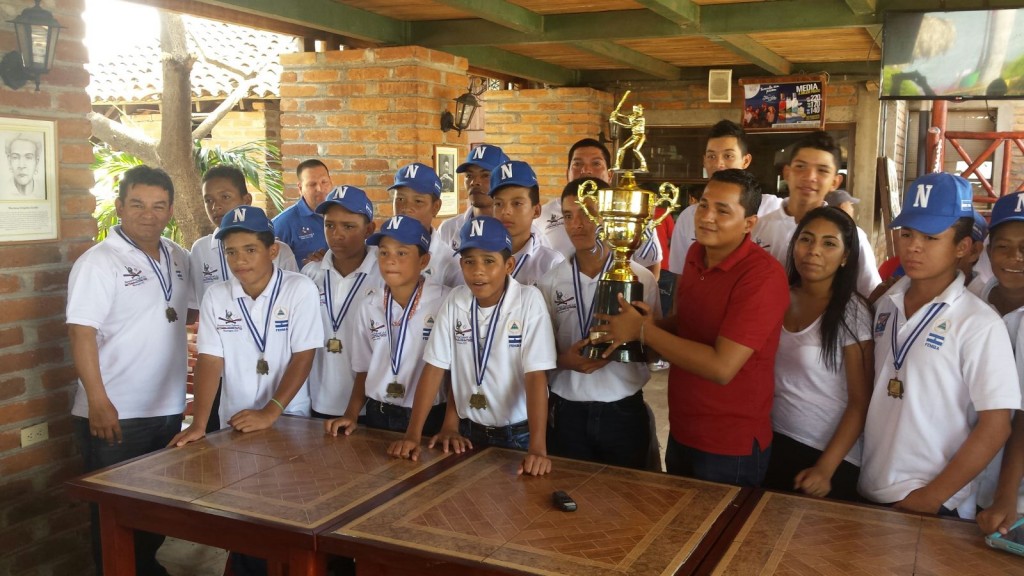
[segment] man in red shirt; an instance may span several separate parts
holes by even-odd
[[[642,302],[631,305],[620,298],[622,313],[611,317],[599,317],[610,321],[607,339],[615,344],[638,339],[672,364],[668,390],[670,434],[666,455],[667,472],[707,480],[747,486],[760,485],[767,467],[772,437],[770,415],[774,386],[774,363],[783,317],[789,302],[788,284],[782,266],[768,253],[750,241],[749,234],[756,222],[761,190],[754,176],[736,168],[713,173],[696,212],[696,243],[689,249],[677,296],[677,313],[658,322]]]

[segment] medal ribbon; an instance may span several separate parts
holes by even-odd
[[[400,321],[399,332],[397,342],[393,339],[392,330],[392,308],[393,298],[389,289],[387,293],[385,305],[387,331],[390,349],[390,357],[391,369],[393,376],[397,379],[400,370],[402,350],[404,349],[406,338],[408,325],[408,321],[414,312],[423,288],[423,281],[420,279],[413,294],[403,312]]]
[[[137,244],[121,231],[120,227],[115,228],[119,236],[130,245],[144,254],[154,274],[158,278],[163,294],[166,303],[170,306],[170,301],[172,296],[173,288],[171,265],[171,258],[168,249],[161,240],[159,244],[159,249],[167,269],[166,279],[157,262],[144,251]]]
[[[582,291],[582,282],[577,257],[572,258],[573,282],[574,295],[577,303],[576,310],[582,339],[587,339],[589,336],[589,328],[593,319],[594,303],[593,301],[596,297],[596,290],[594,296],[591,300],[590,309],[585,311],[584,301]],[[613,260],[610,254],[606,256],[605,263],[599,277],[603,276],[610,268]]]
[[[513,278],[516,278],[518,274],[531,254],[527,253],[522,258],[517,261],[511,274]],[[536,241],[533,234],[532,233],[528,241],[530,245]]]
[[[229,279],[228,274],[229,269],[227,265],[222,243],[218,239],[213,239],[213,242],[216,242],[218,246],[218,250],[217,250],[221,266],[220,272],[223,281],[227,281]]]
[[[260,353],[261,360],[265,351],[271,318],[273,314],[273,307],[280,293],[281,289],[283,274],[279,268],[277,272],[274,285],[271,290],[269,301],[266,312],[264,323],[263,333],[261,334],[253,321],[249,311],[245,303],[244,297],[237,298],[244,319],[250,333]]]
[[[503,303],[508,290],[508,285],[506,281],[506,287],[494,310],[493,314],[488,325],[485,340],[485,345],[481,351],[477,334],[479,329],[478,322],[479,304],[474,296],[472,304],[471,336],[475,349],[474,360],[476,375],[477,387],[482,386],[485,374],[487,364],[491,350]]]
[[[923,317],[913,329],[911,333],[904,342],[903,345],[897,348],[897,333],[898,331],[895,319],[892,331],[891,343],[893,355],[893,365],[898,374],[905,360],[910,348],[926,327],[938,314],[945,307],[945,303],[936,302],[930,305]]]
[[[334,333],[336,334],[347,313],[349,308],[366,276],[363,272],[358,273],[354,283],[343,301],[341,308],[337,316],[334,315],[333,308],[333,294],[330,277],[330,269],[325,271],[324,281],[325,295],[325,302],[329,316],[331,320]]]

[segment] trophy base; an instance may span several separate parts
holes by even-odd
[[[619,311],[619,304],[616,296],[621,293],[626,301],[643,301],[643,285],[639,282],[626,282],[610,280],[600,280],[595,293],[594,306],[594,314],[616,315]],[[621,362],[647,362],[647,357],[644,350],[639,341],[632,341],[620,345],[607,359]],[[583,355],[589,359],[600,359],[610,346],[606,343],[586,345],[583,349]],[[601,333],[600,325],[594,324],[591,329],[592,333]]]

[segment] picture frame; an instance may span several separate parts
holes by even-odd
[[[742,78],[738,81],[744,92],[741,126],[747,133],[768,132],[794,132],[824,130],[825,120],[827,79],[826,75],[796,75],[781,77]]]
[[[441,195],[442,205],[437,217],[449,217],[460,213],[459,190],[459,179],[455,171],[458,164],[458,148],[454,146],[434,145],[434,168],[441,181]]]
[[[21,117],[0,117],[0,143],[3,153],[0,163],[0,243],[56,240],[59,236],[59,222],[57,174],[57,127],[55,121]]]

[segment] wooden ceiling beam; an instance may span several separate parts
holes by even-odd
[[[575,42],[570,44],[583,51],[627,65],[631,68],[661,79],[670,80],[679,79],[681,72],[680,68],[671,64],[626,47],[607,41],[592,40]]]
[[[569,86],[578,84],[578,72],[570,69],[496,48],[488,47],[439,46],[435,49],[466,58],[472,68],[494,71],[506,75],[558,86]]]
[[[829,75],[832,81],[855,81],[878,80],[880,73],[880,64],[876,62],[843,62],[801,63],[794,68],[793,73],[800,74],[825,73]],[[619,84],[633,82],[662,82],[661,80],[635,70],[584,70],[579,73],[579,84],[595,86]],[[709,69],[714,68],[730,68],[733,72],[733,78],[765,76],[762,67],[751,65],[726,66],[686,67],[681,69],[680,82],[707,82]]]
[[[700,16],[700,6],[691,0],[634,0],[639,4],[643,5],[649,10],[681,26],[685,27],[695,25],[699,22]]]
[[[765,47],[746,35],[722,35],[720,36],[708,36],[709,40],[727,49],[769,72],[778,75],[787,75],[791,73],[792,63]]]
[[[877,0],[845,0],[846,3],[851,11],[855,14],[861,15],[872,14],[877,11]]]
[[[540,14],[531,11],[505,0],[433,0],[441,4],[462,10],[489,22],[526,34],[535,34],[543,32],[544,26],[544,17]]]

